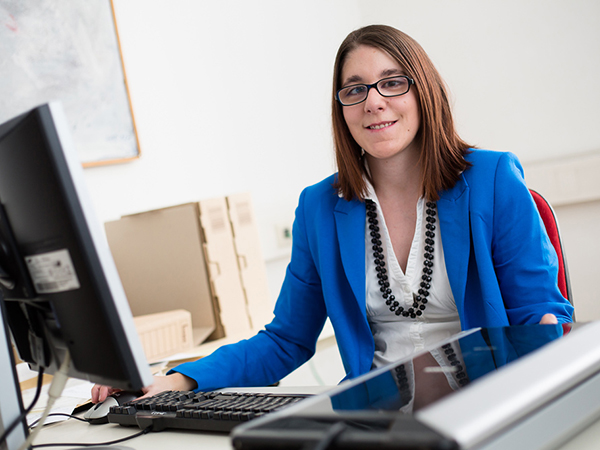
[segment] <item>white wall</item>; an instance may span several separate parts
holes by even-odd
[[[115,0],[114,4],[124,60],[142,152],[141,160],[124,165],[86,169],[87,178],[102,220],[113,219],[125,214],[178,203],[250,190],[264,234],[265,256],[272,257],[280,254],[274,239],[274,223],[291,224],[294,209],[300,190],[334,172],[329,117],[331,69],[337,46],[345,34],[359,23],[357,2],[311,0],[294,3],[271,0],[258,2],[241,0],[226,2],[187,0]]]
[[[414,2],[390,0],[361,2],[361,16],[365,22],[385,22],[401,29],[417,39],[433,59],[447,82],[455,102],[455,115],[461,135],[472,144],[481,147],[515,152],[524,162],[600,149],[598,126],[600,122],[600,88],[596,76],[600,68],[600,2],[593,0],[513,0],[491,1],[467,0],[429,0]]]
[[[142,151],[142,159],[128,164],[86,169],[86,177],[101,220],[111,220],[124,214],[236,192],[252,192],[265,257],[269,262],[271,289],[276,295],[288,254],[276,244],[275,225],[290,223],[300,190],[334,172],[329,121],[331,72],[336,49],[348,32],[367,23],[387,23],[410,33],[428,51],[448,83],[454,100],[457,124],[464,138],[481,147],[515,152],[524,162],[600,150],[600,84],[595,80],[600,68],[600,3],[595,0],[508,0],[489,2],[478,0],[304,0],[295,2],[276,0],[114,0],[123,54]]]

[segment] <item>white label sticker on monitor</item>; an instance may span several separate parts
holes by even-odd
[[[67,249],[26,257],[25,260],[36,291],[40,294],[55,293],[78,289],[80,285],[68,250]]]

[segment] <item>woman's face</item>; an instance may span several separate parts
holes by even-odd
[[[375,88],[369,90],[367,98],[364,102],[355,105],[342,107],[345,120],[354,139],[368,154],[377,159],[386,159],[408,153],[416,153],[420,150],[414,140],[420,125],[420,113],[414,86],[406,94],[395,97],[382,97]],[[405,75],[399,64],[386,53],[373,47],[361,45],[349,53],[342,68],[342,87],[360,83],[372,84],[384,78],[399,75]]]

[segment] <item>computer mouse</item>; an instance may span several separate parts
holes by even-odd
[[[136,399],[143,394],[140,392],[120,391],[107,397],[105,401],[93,405],[83,416],[90,424],[99,424],[108,423],[108,418],[107,416],[112,406],[119,406]]]

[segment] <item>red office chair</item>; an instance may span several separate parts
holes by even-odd
[[[530,192],[534,200],[551,242],[554,247],[557,254],[559,263],[558,286],[563,296],[573,304],[566,258],[562,245],[560,233],[556,216],[551,206],[542,195],[530,188]]]

